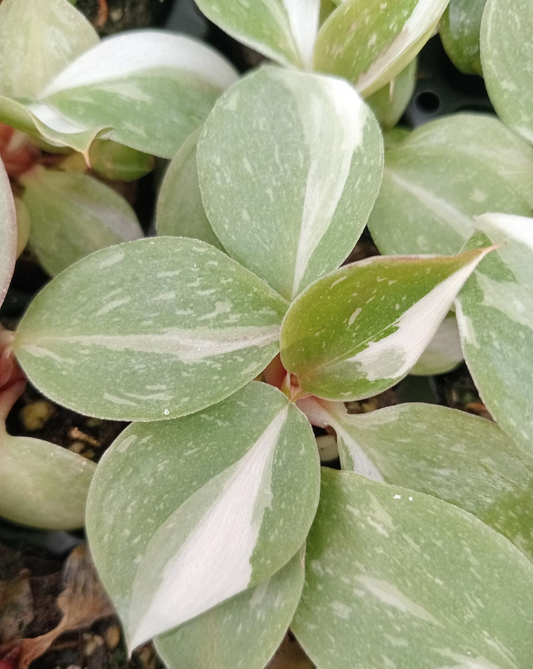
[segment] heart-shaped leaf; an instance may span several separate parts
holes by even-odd
[[[91,549],[99,573],[121,617],[131,648],[182,624],[231,597],[264,581],[285,565],[303,544],[316,510],[319,491],[319,462],[312,430],[304,415],[277,390],[265,384],[253,383],[225,401],[202,412],[177,420],[148,424],[134,423],[116,440],[99,465],[89,496],[87,524]]]
[[[487,0],[451,0],[440,24],[440,34],[445,50],[456,67],[461,71],[467,74],[475,74],[482,75],[480,52],[480,32],[483,13]]]
[[[303,389],[324,399],[355,400],[372,396],[392,386],[404,377],[415,364],[432,339],[462,286],[489,249],[450,257],[379,257],[348,265],[315,282],[290,306],[283,323],[281,337],[281,358],[286,369],[297,376]]]
[[[447,5],[449,0],[395,0],[391,3],[380,0],[346,0],[332,13],[319,32],[315,49],[314,66],[316,70],[341,76],[353,82],[361,93],[366,97],[376,92],[396,77],[414,58],[431,36]]]
[[[388,84],[368,98],[367,102],[375,114],[380,123],[384,129],[390,129],[394,128],[402,116],[409,103],[414,91],[416,82],[417,62],[416,57],[399,75]]]
[[[432,340],[419,359],[415,366],[411,369],[410,374],[418,376],[430,376],[448,373],[462,363],[464,359],[457,322],[455,315],[451,311],[441,324]]]
[[[258,278],[216,249],[197,240],[166,237],[138,241],[107,248],[83,259],[57,277],[34,300],[21,322],[13,344],[17,356],[29,378],[44,393],[69,408],[97,417],[124,420],[160,420],[198,411],[227,397],[250,381],[263,370],[277,352],[281,320],[286,310],[286,302]]]
[[[306,580],[301,602],[291,628],[313,661],[323,669],[334,669],[358,667],[414,669],[530,669],[533,658],[531,638],[533,567],[530,561],[505,538],[461,509],[420,493],[367,480],[352,473],[323,470],[321,502],[308,540]]]
[[[282,295],[291,299],[314,280],[339,266],[352,250],[366,223],[378,192],[382,174],[382,142],[378,126],[371,112],[348,83],[333,78],[267,67],[242,80],[221,98],[207,121],[198,149],[198,167],[203,200],[208,217],[218,238],[230,255],[263,278]]]
[[[37,167],[24,174],[21,181],[25,187],[23,198],[31,219],[30,243],[44,269],[52,276],[58,274],[81,258],[103,248],[123,242],[143,238],[143,233],[133,210],[123,197],[113,189],[91,177],[81,173],[55,171]]]
[[[2,161],[0,157],[0,268],[0,307],[3,302],[10,282],[13,271],[16,258],[17,244],[17,227],[15,207],[9,179]]]

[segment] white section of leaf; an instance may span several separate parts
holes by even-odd
[[[1,238],[0,249],[0,305],[2,304],[9,285],[14,267],[16,257],[17,241],[17,231],[15,207],[10,182],[0,157],[0,234]]]
[[[312,65],[313,53],[319,25],[320,0],[283,0],[286,11],[288,15],[292,34],[302,60],[302,63],[306,69],[310,70]]]
[[[462,362],[463,356],[457,321],[455,317],[448,317],[443,321],[434,337],[412,370],[410,374],[419,375],[427,375],[440,374],[449,371]]]
[[[491,213],[475,218],[475,227],[483,232],[487,233],[491,239],[496,243],[501,242],[505,242],[507,236],[520,243],[524,244],[533,250],[533,219],[519,216],[495,213]]]
[[[63,117],[58,111],[46,104],[42,103],[32,103],[26,107],[37,119],[54,131],[66,134],[76,134],[84,131],[84,128]]]

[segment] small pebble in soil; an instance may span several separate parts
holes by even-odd
[[[34,431],[42,429],[47,422],[55,412],[55,407],[49,402],[45,400],[39,400],[27,405],[21,410],[20,415],[21,420],[25,428],[30,431]]]
[[[109,627],[106,633],[106,644],[109,649],[113,649],[117,647],[120,641],[120,628],[117,626]]]

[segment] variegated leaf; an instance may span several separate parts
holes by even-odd
[[[410,134],[407,146],[427,147],[432,146],[446,147],[478,159],[495,171],[533,207],[533,148],[517,134],[492,115],[476,113],[460,113],[436,120],[420,127]]]
[[[319,462],[312,430],[304,415],[275,388],[254,382],[225,401],[202,412],[181,419],[153,424],[134,424],[121,434],[101,461],[90,492],[87,517],[89,540],[97,569],[124,623],[130,648],[181,625],[235,595],[264,581],[285,565],[303,544],[316,510],[319,491]]]
[[[196,0],[196,4],[210,20],[240,42],[285,65],[307,69],[311,67],[314,46],[319,24],[320,0],[247,0],[244,4],[231,0]]]
[[[488,0],[483,17],[481,33],[481,55],[483,74],[491,101],[502,121],[516,130],[531,143],[533,143],[533,108],[532,77],[528,66],[533,58],[533,42],[529,38],[533,24],[533,4],[528,0],[513,0],[512,4],[504,0]]]
[[[464,73],[482,75],[480,52],[480,32],[483,13],[487,0],[451,0],[440,24],[440,34],[445,50],[456,67]]]
[[[373,94],[392,80],[410,63],[431,36],[450,0],[346,0],[331,15],[319,32],[315,49],[314,66],[317,71],[338,75],[350,80],[365,97]]]
[[[0,94],[8,97],[36,98],[51,80],[73,60],[98,43],[99,39],[97,33],[87,19],[66,0],[3,0],[0,9]]]
[[[182,146],[168,167],[159,195],[157,207],[156,222],[158,234],[163,235],[177,236],[199,239],[223,250],[222,246],[215,234],[205,212],[198,180],[197,155],[197,147],[200,131],[196,131]]]
[[[11,189],[10,182],[0,157],[0,267],[0,307],[3,302],[9,285],[14,268],[16,258],[17,244],[17,224],[15,206]]]
[[[35,299],[20,324],[14,343],[14,349],[27,375],[42,392],[67,407],[97,417],[124,420],[158,420],[192,413],[224,399],[253,379],[277,353],[281,320],[287,303],[258,278],[213,247],[196,240],[167,237],[131,242],[105,249],[83,259],[57,277]]]
[[[208,217],[218,238],[230,255],[263,278],[282,295],[290,300],[314,280],[339,266],[351,251],[365,225],[378,192],[382,174],[382,142],[378,126],[372,114],[349,84],[338,79],[267,67],[241,81],[221,98],[207,121],[198,149],[198,167],[203,200]]]
[[[394,385],[408,374],[432,339],[462,286],[490,249],[448,257],[376,257],[346,266],[316,282],[291,304],[283,323],[281,335],[281,357],[286,370],[296,375],[303,389],[321,398],[336,400],[355,400],[372,396]]]
[[[441,324],[432,340],[419,359],[415,366],[411,369],[410,374],[418,376],[430,376],[448,373],[454,369],[463,362],[464,358],[455,314],[450,312]]]
[[[395,127],[405,111],[414,92],[416,82],[417,62],[416,57],[399,75],[388,84],[368,98],[367,102],[375,114],[378,120],[384,129],[391,129]]]
[[[490,211],[499,211],[527,216],[531,211],[530,205],[484,161],[448,147],[412,145],[410,137],[395,150],[387,152],[384,177],[382,187],[369,221],[370,232],[381,253],[395,255],[399,254],[458,253],[474,230],[474,217]]]
[[[306,583],[292,629],[313,661],[322,669],[360,668],[437,669],[529,669],[533,660],[531,637],[533,565],[513,544],[473,516],[441,500],[402,488],[369,481],[350,472],[336,472],[325,469],[323,473],[321,501],[307,545]]]
[[[21,181],[25,187],[23,198],[31,219],[30,243],[41,265],[51,276],[55,276],[80,259],[102,248],[143,237],[143,233],[133,209],[120,194],[108,186],[85,174],[47,170],[42,167],[37,167],[23,175]]]
[[[304,553],[300,550],[285,567],[264,582],[226,601],[191,621],[156,639],[155,646],[167,669],[202,669],[215,666],[219,669],[234,669],[240,666],[249,669],[263,669],[280,644],[288,629],[301,596],[304,580]]]
[[[533,451],[533,311],[533,219],[497,214],[491,214],[479,218],[476,223],[479,233],[472,239],[472,245],[484,244],[490,240],[501,247],[481,265],[460,294],[457,303],[457,315],[465,359],[483,400],[498,423],[510,436],[529,450]]]

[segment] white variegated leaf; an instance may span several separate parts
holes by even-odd
[[[312,430],[304,415],[278,390],[264,384],[252,383],[224,402],[189,417],[152,424],[133,424],[117,439],[100,464],[90,492],[87,521],[90,544],[96,566],[125,626],[130,648],[178,626],[272,576],[295,555],[305,539],[318,503],[319,462]]]
[[[281,335],[281,356],[285,369],[297,376],[301,387],[309,393],[331,400],[355,400],[372,396],[394,385],[407,375],[431,341],[449,310],[457,294],[480,261],[491,249],[448,257],[379,257],[348,265],[316,282],[292,303],[284,319]]]
[[[365,225],[378,192],[382,174],[382,142],[378,126],[372,114],[349,84],[338,79],[269,67],[265,67],[237,84],[221,98],[207,121],[198,149],[198,163],[201,191],[207,214],[217,236],[230,255],[263,278],[284,297],[292,299],[314,280],[339,266],[352,250]]]
[[[450,504],[412,490],[371,481],[350,472],[339,472],[323,469],[321,501],[307,544],[306,579],[302,599],[291,627],[313,662],[322,669],[393,669],[529,669],[533,660],[531,637],[533,565],[512,543],[473,516]]]
[[[33,302],[21,322],[13,344],[17,356],[29,377],[42,392],[67,407],[97,417],[124,420],[161,420],[191,413],[224,399],[250,381],[266,367],[278,350],[280,326],[287,303],[257,277],[211,246],[196,240],[172,237],[161,237],[122,244],[104,249],[81,260],[53,280]]]
[[[414,92],[416,83],[417,63],[416,57],[398,76],[367,99],[367,102],[373,111],[381,125],[386,130],[390,130],[395,127],[405,111]]]
[[[481,264],[458,297],[457,314],[465,359],[483,400],[498,423],[510,436],[529,450],[533,451],[533,303],[533,219],[499,214],[489,214],[477,219],[476,226],[479,232],[471,241],[475,245],[493,242],[500,246],[491,257]]]
[[[430,376],[448,373],[462,363],[464,358],[456,318],[454,314],[450,313],[441,324],[432,340],[419,359],[415,366],[411,369],[410,374],[418,376]]]
[[[2,161],[0,157],[0,307],[3,302],[10,282],[13,271],[16,258],[17,246],[17,227],[15,206],[9,179]]]

